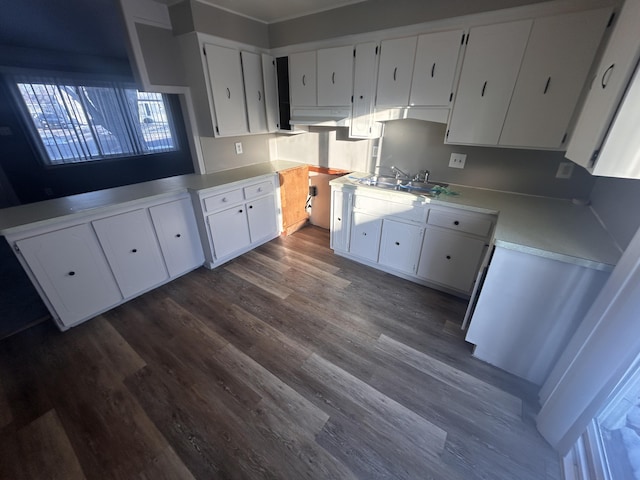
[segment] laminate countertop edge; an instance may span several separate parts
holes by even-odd
[[[236,183],[255,178],[265,177],[290,168],[294,168],[305,164],[296,162],[279,160],[271,162],[265,162],[208,174],[194,174],[182,175],[90,192],[1,209],[0,214],[0,236],[15,234],[38,227],[48,226],[61,221],[80,219],[86,216],[108,212],[115,207],[132,207],[150,201],[157,201],[183,193],[200,191],[215,187],[232,186]]]
[[[513,193],[450,184],[449,189],[458,195],[441,195],[437,197],[422,196],[359,184],[356,179],[372,175],[367,173],[355,172],[331,181],[332,186],[350,188],[389,198],[397,197],[401,202],[418,202],[436,206],[458,208],[473,212],[498,215],[494,238],[494,242],[496,246],[598,270],[607,271],[613,270],[622,253],[616,246],[608,231],[603,227],[589,207],[574,205],[570,200]]]

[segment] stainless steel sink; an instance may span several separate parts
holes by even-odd
[[[419,195],[435,196],[438,194],[433,192],[434,187],[439,186],[445,187],[449,184],[413,181],[398,179],[396,177],[388,176],[375,175],[371,177],[362,179],[359,182],[359,183],[380,188],[407,192]]]

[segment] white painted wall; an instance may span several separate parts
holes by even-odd
[[[593,209],[600,218],[618,245],[622,250],[626,249],[634,235],[640,227],[640,180],[603,177],[598,177],[591,193],[591,200]]]

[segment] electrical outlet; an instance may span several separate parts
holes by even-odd
[[[243,152],[242,143],[240,142],[236,142],[235,144],[235,148],[236,154],[242,154]]]
[[[450,157],[449,167],[463,169],[465,165],[467,155],[465,154],[456,153],[452,153]]]
[[[571,178],[573,172],[574,166],[574,162],[560,162],[555,177],[561,179],[567,179]]]

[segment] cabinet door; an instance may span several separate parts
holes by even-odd
[[[407,106],[409,103],[409,98],[416,46],[417,37],[409,37],[405,38],[395,39],[381,42],[381,48],[379,64],[376,102],[376,106]]]
[[[421,35],[418,38],[416,55],[411,86],[410,105],[415,106],[449,106],[453,90],[453,84],[463,33],[462,29],[450,31]]]
[[[248,52],[241,52],[241,57],[244,83],[249,132],[252,133],[267,133],[267,123],[265,103],[265,98],[263,86],[262,63],[260,56],[256,54]]]
[[[350,127],[350,136],[356,138],[367,138],[372,134],[373,122],[373,110],[376,84],[375,81],[375,76],[377,60],[377,51],[378,47],[375,42],[356,45],[355,69],[354,74],[354,97],[352,109],[352,119]]]
[[[208,222],[214,249],[215,257],[219,260],[229,256],[235,252],[246,247],[251,243],[250,238],[245,205],[240,205],[209,216]]]
[[[229,48],[206,44],[205,48],[209,78],[213,99],[217,124],[216,133],[221,136],[236,135],[248,133],[242,71],[239,51]]]
[[[341,190],[332,190],[331,217],[331,248],[335,250],[344,251],[349,251],[349,213],[351,209],[351,202],[352,194]]]
[[[386,219],[383,222],[380,246],[379,263],[392,268],[406,273],[413,274],[416,272],[424,229],[418,226]]]
[[[532,21],[528,20],[472,28],[468,38],[468,44],[464,60],[460,79],[451,117],[447,139],[448,143],[455,143],[489,145],[497,145],[518,74],[531,27]]]
[[[275,199],[273,195],[269,195],[249,202],[246,205],[251,243],[255,243],[261,240],[275,236],[278,231],[277,220],[277,215],[275,203]]]
[[[560,148],[567,134],[569,123],[596,52],[611,13],[611,8],[601,9],[536,19],[533,26],[499,143],[505,146],[522,146],[538,148]]]
[[[317,106],[316,75],[316,51],[293,54],[289,56],[289,81],[291,106]]]
[[[597,159],[599,149],[640,56],[640,35],[638,35],[638,25],[640,25],[640,0],[626,0],[620,13],[599,65],[597,72],[576,123],[565,156],[586,168],[591,168]]]
[[[432,228],[427,228],[424,237],[418,270],[419,277],[468,293],[471,291],[484,250],[486,246],[484,240],[469,237],[453,232]]]
[[[201,266],[204,261],[202,246],[198,234],[193,208],[189,199],[185,198],[177,201],[155,206],[149,209],[165,262],[170,276],[174,277]]]
[[[340,47],[317,50],[317,101],[318,106],[347,106],[351,105],[351,99],[353,92],[353,61],[354,50],[352,46]]]
[[[84,224],[17,241],[16,244],[63,325],[70,326],[112,306],[120,301],[122,297],[94,233],[88,224]]]
[[[266,114],[267,128],[269,132],[276,132],[279,128],[279,110],[278,103],[277,80],[277,73],[275,57],[266,54],[262,54],[262,66],[264,86],[264,95]]]
[[[160,283],[168,278],[166,267],[149,217],[146,210],[142,209],[94,221],[92,223],[118,284],[125,298],[131,297]]]
[[[377,262],[379,249],[382,225],[382,219],[359,212],[352,213],[352,222],[350,240],[350,253],[354,255],[373,262]]]

